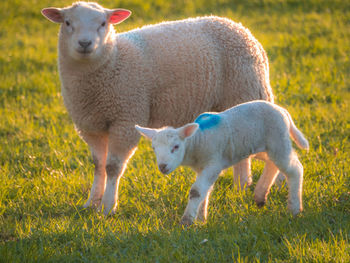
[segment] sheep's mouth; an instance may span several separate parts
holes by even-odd
[[[84,55],[88,55],[92,53],[94,51],[90,49],[78,49],[77,52]]]

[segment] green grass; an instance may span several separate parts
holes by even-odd
[[[93,169],[87,145],[79,138],[63,105],[56,63],[58,26],[47,21],[39,14],[42,7],[69,5],[70,1],[5,0],[0,3],[0,226],[0,262],[94,262],[98,261],[123,262],[350,262],[350,206],[349,153],[350,125],[349,121],[350,83],[350,1],[263,0],[245,1],[214,0],[176,1],[154,0],[100,1],[104,6],[129,8],[134,16],[117,27],[120,32],[149,23],[206,14],[215,14],[229,17],[246,25],[267,50],[270,61],[271,83],[278,103],[289,110],[298,126],[310,141],[310,152],[298,151],[305,170],[303,198],[305,211],[296,218],[292,217],[286,207],[287,190],[285,186],[280,190],[273,186],[266,207],[258,209],[253,201],[253,188],[241,193],[233,191],[231,168],[216,183],[211,199],[207,224],[198,224],[184,230],[178,224],[186,204],[188,191],[195,178],[191,169],[180,168],[168,176],[161,175],[156,168],[155,161],[149,142],[141,140],[138,151],[130,161],[120,186],[119,205],[116,216],[106,218],[89,209],[83,209],[82,205],[87,199],[93,176]],[[253,162],[254,185],[263,167],[262,163]]]

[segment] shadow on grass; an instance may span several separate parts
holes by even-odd
[[[347,239],[349,228],[348,214],[344,208],[344,203],[338,201],[332,208],[310,208],[294,219],[287,211],[281,211],[256,210],[242,217],[232,213],[218,216],[214,214],[210,215],[207,224],[197,224],[188,228],[183,228],[165,215],[158,215],[162,220],[162,226],[158,225],[146,218],[131,218],[122,211],[118,211],[116,215],[107,217],[97,214],[91,209],[78,208],[73,206],[67,207],[59,212],[57,208],[47,212],[42,221],[51,220],[50,226],[44,227],[37,226],[38,230],[33,230],[31,234],[27,237],[15,240],[3,240],[0,250],[3,260],[14,261],[32,261],[89,262],[94,261],[143,262],[214,262],[245,261],[277,259],[287,261],[295,259],[295,255],[291,255],[290,248],[296,241],[311,245],[316,240],[321,240],[327,244],[338,240]],[[18,221],[27,220],[24,216]],[[64,218],[64,224],[59,220]]]

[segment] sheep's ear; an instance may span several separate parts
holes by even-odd
[[[124,9],[120,9],[108,10],[107,8],[108,19],[109,23],[114,24],[118,24],[122,22],[128,18],[131,14],[131,11]]]
[[[135,126],[136,130],[142,135],[147,138],[151,140],[152,140],[153,137],[157,134],[157,130],[155,129],[147,128],[136,125]]]
[[[63,17],[63,13],[61,8],[57,8],[51,7],[49,8],[45,8],[41,10],[42,15],[48,19],[49,20],[55,23],[63,23],[64,19]]]
[[[190,137],[195,134],[195,133],[199,127],[200,126],[196,123],[190,123],[178,129],[178,133],[181,139],[184,139]]]

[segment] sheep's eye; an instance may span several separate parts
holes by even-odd
[[[106,23],[105,20],[101,25],[103,28],[106,24]]]
[[[179,145],[176,145],[172,148],[171,153],[175,153],[173,152],[179,148]]]
[[[70,22],[69,21],[65,21],[65,24],[68,26],[70,26]]]

